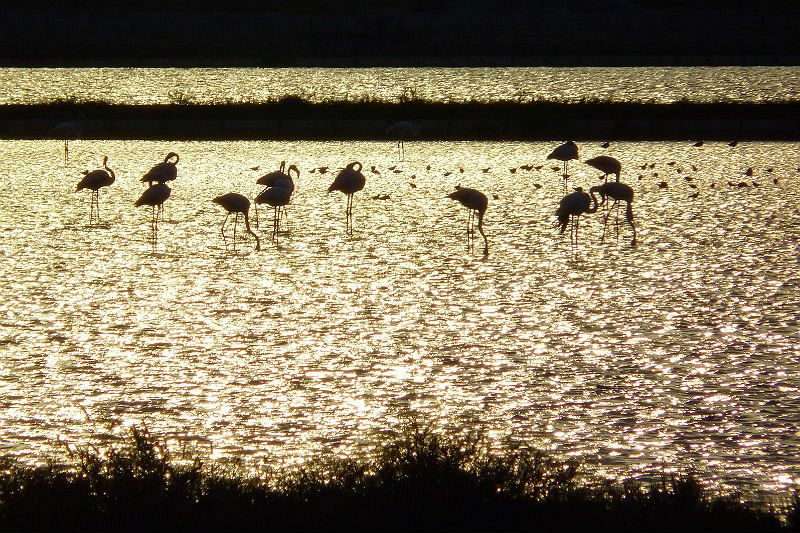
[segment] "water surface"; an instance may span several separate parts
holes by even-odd
[[[146,424],[156,434],[195,444],[215,458],[257,465],[263,460],[297,462],[322,453],[357,454],[374,446],[411,415],[456,432],[483,429],[492,441],[523,443],[584,460],[602,476],[637,476],[695,469],[711,487],[755,493],[784,493],[800,481],[800,338],[798,334],[800,229],[798,202],[797,144],[741,143],[735,149],[721,143],[615,143],[606,151],[596,143],[582,143],[582,159],[607,152],[623,161],[623,180],[633,185],[640,245],[631,248],[628,230],[601,246],[601,215],[583,220],[578,248],[554,230],[554,211],[562,194],[560,179],[545,157],[555,143],[409,142],[402,163],[391,143],[78,141],[71,144],[71,161],[65,168],[58,141],[6,141],[0,153],[0,232],[0,346],[0,440],[3,450],[34,462],[59,451],[57,437],[72,442],[96,441],[131,424]],[[276,247],[262,224],[263,252],[254,253],[252,239],[227,249],[219,232],[224,212],[209,199],[227,191],[257,194],[255,179],[285,158],[303,171],[288,216],[288,230]],[[142,188],[138,178],[169,151],[180,153],[179,174],[155,243],[146,210],[132,207]],[[488,259],[465,249],[466,210],[444,197],[458,184],[480,188],[491,196],[486,225],[492,249]],[[324,193],[333,176],[308,171],[325,164],[335,170],[354,160],[364,162],[368,184],[355,203],[355,236],[344,235],[344,197]],[[100,196],[103,226],[88,227],[88,194],[72,193],[82,170],[97,167],[106,153],[118,181]],[[580,163],[573,165],[574,182],[585,187],[597,182],[597,172]],[[541,170],[509,172],[523,164],[544,165]],[[760,186],[728,187],[743,180]]]
[[[0,68],[0,104],[35,104],[60,100],[103,101],[118,104],[211,103],[261,102],[275,100],[288,95],[299,96],[315,102],[329,100],[363,100],[396,101],[405,96],[447,102],[511,100],[525,102],[544,100],[574,102],[585,100],[668,103],[678,101],[707,102],[720,101],[743,102],[795,101],[800,99],[800,67],[585,67],[565,68],[543,67],[481,68],[40,68]]]

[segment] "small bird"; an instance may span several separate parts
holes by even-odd
[[[658,185],[659,188],[662,189],[668,189],[668,183],[665,181],[661,181]]]
[[[736,147],[738,145],[738,141],[734,140],[730,142],[729,141],[728,146],[732,147]]]
[[[457,190],[447,196],[448,198],[459,201],[465,207],[469,210],[467,229],[467,250],[469,251],[471,246],[471,242],[474,237],[474,219],[476,212],[478,219],[478,230],[485,241],[484,256],[488,256],[489,250],[488,240],[483,229],[483,219],[488,206],[488,199],[485,194],[475,189],[457,186]]]
[[[114,183],[115,179],[115,174],[113,170],[107,166],[108,157],[104,155],[103,162],[103,169],[97,169],[90,172],[86,172],[84,176],[77,185],[76,192],[84,189],[88,189],[92,191],[90,203],[90,215],[89,224],[92,225],[93,215],[93,209],[96,205],[97,219],[98,224],[100,220],[99,205],[99,190],[103,187],[107,187]]]
[[[221,232],[224,240],[226,240],[224,229],[228,219],[231,214],[235,214],[234,228],[233,233],[233,246],[235,251],[236,241],[236,228],[238,223],[239,215],[243,213],[246,229],[256,240],[256,251],[260,251],[260,242],[259,238],[252,230],[250,226],[248,214],[250,206],[250,201],[243,195],[231,192],[213,198],[213,202],[223,207],[227,212],[226,217],[222,225]]]
[[[751,167],[749,167],[745,172],[744,174],[749,177],[752,177],[754,173],[753,168]]]
[[[603,148],[609,148],[610,144],[611,143],[607,141],[599,145]]]
[[[703,140],[699,140],[692,145],[695,147],[699,147],[703,146],[704,142]]]
[[[320,174],[324,174],[328,172],[329,168],[330,167],[324,166],[318,168]]]
[[[509,172],[513,174],[515,174],[517,172],[517,168],[509,168]]]

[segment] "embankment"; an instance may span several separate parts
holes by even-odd
[[[53,129],[61,122],[72,121],[81,127],[80,139],[228,140],[386,140],[386,127],[397,121],[413,121],[420,126],[419,140],[543,140],[566,139],[661,140],[800,140],[800,103],[698,103],[680,102],[669,104],[589,102],[570,103],[554,102],[469,102],[447,103],[423,101],[393,102],[309,102],[292,96],[278,101],[263,103],[234,103],[217,105],[181,104],[142,106],[113,105],[102,103],[57,103],[29,106],[0,106],[0,138],[13,139],[59,138]]]

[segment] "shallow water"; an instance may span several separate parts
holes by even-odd
[[[571,102],[585,100],[668,103],[683,100],[698,102],[728,101],[745,102],[800,101],[800,67],[660,67],[586,67],[564,68],[542,67],[494,68],[161,68],[0,68],[0,104],[36,104],[64,99],[80,101],[105,101],[117,104],[263,102],[295,94],[312,101],[369,99],[394,102],[405,95],[436,101],[552,100]]]
[[[194,443],[216,458],[256,465],[262,460],[300,461],[320,453],[355,454],[370,448],[412,416],[452,430],[484,430],[494,442],[521,442],[585,460],[603,476],[638,476],[695,469],[710,486],[753,493],[782,493],[800,483],[800,337],[798,333],[800,230],[798,195],[797,144],[741,143],[735,149],[720,143],[615,143],[606,151],[596,143],[582,143],[582,160],[605,152],[623,161],[623,180],[634,186],[639,245],[631,248],[628,228],[601,246],[601,215],[584,218],[577,248],[554,229],[554,211],[562,194],[561,180],[545,157],[555,143],[409,143],[402,163],[390,143],[77,141],[70,145],[71,162],[65,167],[56,141],[7,141],[0,152],[2,230],[0,275],[0,439],[2,451],[35,461],[60,451],[56,439],[83,443],[143,422],[156,434]],[[263,250],[255,254],[252,238],[227,249],[219,232],[224,212],[209,199],[228,190],[256,195],[255,179],[284,159],[303,170],[279,246],[270,243],[266,210],[260,211]],[[154,242],[146,210],[132,207],[143,188],[137,179],[170,150],[180,153],[179,175]],[[444,197],[458,183],[490,194],[486,225],[491,247],[489,258],[465,249],[466,210]],[[368,186],[356,196],[354,237],[344,235],[344,196],[324,193],[334,175],[308,171],[323,164],[337,169],[354,160],[363,161]],[[106,153],[118,180],[100,195],[103,225],[88,227],[88,194],[72,193],[83,169],[96,168]],[[580,163],[572,165],[576,185],[597,184],[597,172]],[[541,171],[507,170],[523,164],[545,164]],[[729,188],[728,180],[760,183],[758,187]],[[687,175],[701,194],[692,200]],[[656,162],[656,169],[639,170],[643,162]],[[752,165],[756,178],[742,174]]]

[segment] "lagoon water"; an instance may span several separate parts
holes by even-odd
[[[117,104],[132,104],[265,102],[288,96],[299,96],[315,102],[330,100],[363,100],[396,101],[403,96],[414,96],[428,100],[449,102],[506,100],[526,102],[540,100],[574,102],[584,100],[669,103],[677,101],[710,102],[719,101],[744,102],[796,101],[800,99],[800,67],[588,67],[566,68],[539,67],[495,68],[114,68],[0,68],[0,104],[33,104],[57,101],[102,101]]]
[[[545,157],[555,143],[408,142],[403,162],[390,142],[193,142],[77,141],[70,144],[71,161],[64,167],[59,141],[4,141],[0,147],[0,231],[0,410],[2,451],[34,462],[61,453],[58,439],[73,443],[95,442],[122,433],[130,424],[144,424],[177,447],[188,443],[214,458],[256,467],[263,461],[294,463],[322,454],[364,454],[412,417],[450,431],[484,431],[496,445],[523,444],[582,459],[599,476],[635,477],[695,469],[708,486],[752,494],[782,494],[800,484],[800,229],[798,144],[741,142],[735,149],[721,143],[613,143],[606,151],[596,143],[582,143],[582,160],[605,152],[623,161],[623,180],[634,186],[639,245],[631,248],[628,229],[601,245],[601,215],[584,218],[577,248],[552,226],[563,185]],[[255,179],[282,160],[297,164],[302,172],[279,246],[270,243],[266,210],[260,210],[263,251],[254,253],[252,238],[226,248],[219,230],[225,214],[210,199],[228,190],[256,195]],[[171,150],[180,154],[179,174],[155,241],[146,210],[132,207],[143,188],[138,177]],[[486,225],[491,247],[489,258],[465,250],[466,210],[444,197],[458,184],[480,188],[491,195]],[[334,176],[309,170],[324,165],[337,169],[354,160],[363,161],[368,186],[356,196],[354,237],[344,235],[344,197],[324,192]],[[72,192],[83,170],[98,167],[105,153],[118,180],[99,197],[103,224],[88,226],[89,195]],[[597,171],[577,162],[572,170],[577,186],[598,183]],[[523,164],[544,165],[541,170],[509,172]]]

